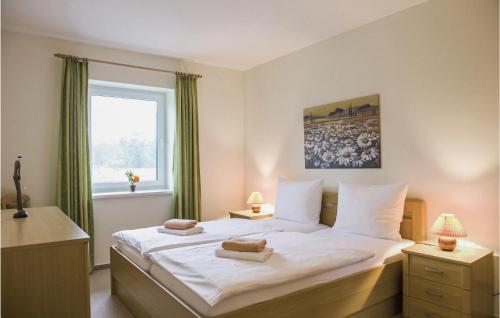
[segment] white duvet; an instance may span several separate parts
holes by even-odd
[[[373,252],[361,250],[340,248],[334,243],[317,236],[293,232],[272,232],[248,236],[258,238],[265,238],[268,242],[267,246],[274,249],[274,253],[266,262],[260,263],[216,257],[215,251],[221,243],[193,246],[151,253],[150,258],[152,262],[162,267],[197,294],[208,304],[213,306],[222,300],[240,293],[271,286],[277,284],[291,281],[346,266],[366,260],[374,256]]]
[[[183,236],[174,235],[158,232],[158,226],[117,232],[112,235],[114,239],[132,248],[145,257],[150,253],[157,251],[221,241],[231,236],[240,236],[275,231],[294,231],[307,233],[327,228],[323,225],[311,225],[271,218],[259,220],[234,219],[200,222],[197,224],[205,229],[202,233],[193,235]]]

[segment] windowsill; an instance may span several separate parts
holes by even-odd
[[[110,198],[129,197],[155,196],[158,195],[171,195],[173,190],[169,190],[163,189],[161,190],[143,190],[132,192],[128,191],[118,192],[103,192],[93,193],[92,196],[93,199],[106,199]]]

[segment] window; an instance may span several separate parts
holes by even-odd
[[[171,141],[168,137],[167,120],[169,110],[166,106],[173,100],[173,91],[168,89],[98,81],[91,80],[89,84],[90,130],[92,183],[94,192],[111,192],[128,191],[128,182],[124,172],[131,170],[141,178],[137,189],[147,190],[164,189],[169,188],[169,169]]]

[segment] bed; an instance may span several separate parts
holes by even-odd
[[[277,297],[260,301],[251,305],[236,309],[227,308],[213,311],[208,313],[198,305],[194,304],[196,296],[187,295],[175,288],[175,281],[153,266],[151,274],[141,269],[113,246],[111,252],[112,293],[118,296],[136,317],[198,318],[209,317],[224,318],[243,317],[342,317],[371,317],[375,316],[390,317],[401,312],[402,268],[401,261],[397,259],[387,260],[384,264],[374,267],[361,268],[354,272],[343,275],[339,278],[331,277],[310,287],[306,284],[295,288],[289,288],[290,292]],[[403,238],[419,242],[425,240],[426,236],[425,226],[426,222],[425,204],[422,200],[407,199],[405,203],[405,211],[400,230]],[[321,214],[321,223],[330,226],[336,221],[337,194],[333,193],[324,193]],[[189,299],[189,303],[181,299]],[[249,294],[242,297],[251,297]],[[168,290],[165,286],[171,286]]]
[[[220,220],[201,222],[198,224],[204,228],[204,232],[200,234],[187,236],[179,236],[166,234],[158,232],[158,226],[138,229],[121,231],[113,234],[113,237],[116,241],[115,246],[120,252],[144,271],[149,271],[151,264],[149,257],[150,253],[158,251],[222,241],[232,236],[242,236],[257,233],[276,231],[283,231],[308,233],[320,230],[326,228],[326,225],[318,224],[304,224],[291,221],[269,218],[259,220],[233,219]]]

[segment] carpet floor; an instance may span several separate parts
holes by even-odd
[[[110,292],[110,269],[95,270],[90,276],[91,311],[91,318],[133,318],[132,314],[127,309],[117,298],[116,296],[112,296]]]

